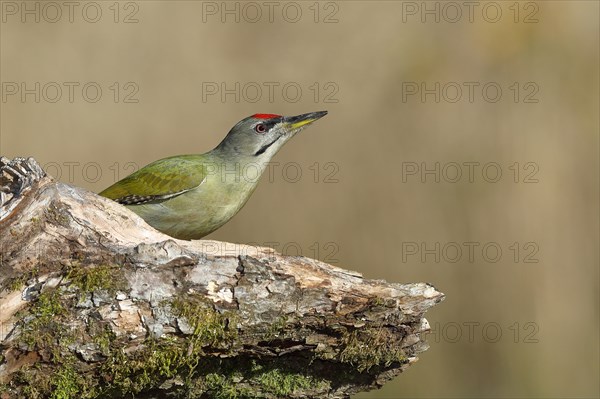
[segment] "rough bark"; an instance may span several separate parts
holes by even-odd
[[[426,283],[401,284],[365,279],[360,274],[300,256],[283,256],[270,249],[206,240],[180,241],[157,232],[126,208],[86,190],[53,181],[32,158],[1,159],[0,164],[0,397],[110,398],[215,397],[314,397],[345,398],[351,394],[380,387],[417,360],[417,354],[428,348],[422,334],[430,328],[423,314],[445,296]]]

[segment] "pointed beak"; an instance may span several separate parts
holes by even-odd
[[[289,117],[284,117],[284,122],[289,125],[290,130],[295,130],[302,127],[306,126],[319,119],[326,115],[327,115],[328,111],[320,111]]]

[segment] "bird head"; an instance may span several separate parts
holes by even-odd
[[[232,128],[225,138],[217,148],[228,153],[233,153],[240,156],[264,158],[269,159],[292,137],[300,131],[315,121],[327,114],[327,111],[320,111],[294,116],[284,116],[272,114],[255,114],[240,121]]]

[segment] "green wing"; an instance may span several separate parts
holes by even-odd
[[[165,200],[184,193],[197,187],[206,179],[206,169],[203,164],[203,155],[182,155],[158,160],[146,166],[102,191],[99,195],[112,199],[122,204],[129,205],[141,204]]]

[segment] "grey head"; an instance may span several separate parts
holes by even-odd
[[[292,137],[306,127],[315,121],[326,115],[328,111],[318,111],[295,116],[285,116],[273,114],[255,114],[242,120],[235,125],[215,150],[227,156],[245,158],[264,159],[268,160]]]

